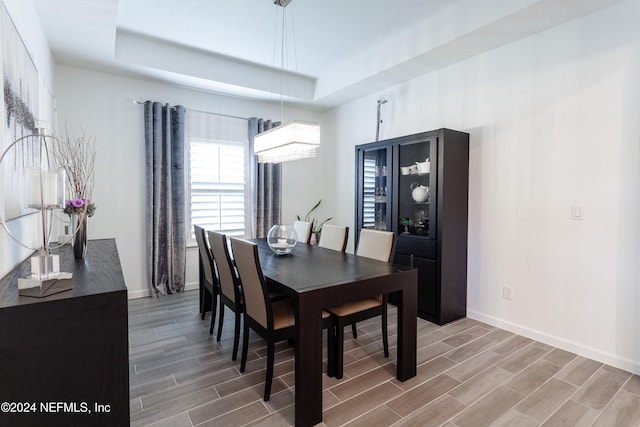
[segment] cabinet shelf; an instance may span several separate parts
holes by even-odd
[[[408,177],[423,176],[427,176],[431,174],[428,172],[426,173],[416,173],[402,174],[399,176],[404,177]]]

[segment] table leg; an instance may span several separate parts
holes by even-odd
[[[402,273],[401,277],[404,283],[402,292],[399,292],[398,313],[398,317],[397,368],[397,379],[401,381],[406,381],[416,375],[417,352],[417,276],[418,269],[413,269]]]
[[[312,426],[322,422],[322,312],[321,299],[314,296],[312,291],[299,295],[296,313],[296,321],[297,329],[295,353],[295,426]]]

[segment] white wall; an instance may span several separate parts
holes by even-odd
[[[36,12],[31,0],[2,0],[17,28],[38,71],[39,85],[39,111],[33,113],[39,119],[52,123],[53,99],[53,60]],[[0,277],[4,276],[23,260],[33,252],[24,248],[11,239],[4,230],[0,228]],[[33,247],[39,247],[38,236],[33,232],[37,227],[38,215],[29,215],[8,222],[7,226],[15,237],[19,239],[21,243]],[[0,154],[11,141],[4,141],[4,130],[0,134]],[[3,194],[2,177],[0,173],[0,198]],[[5,117],[4,102],[3,98],[1,113],[3,118]],[[2,56],[0,56],[0,69],[2,69]],[[0,201],[0,209],[4,209],[4,204]]]
[[[282,214],[282,222],[291,224],[299,216],[304,219],[307,212],[321,199],[321,204],[310,216],[311,221],[314,217],[318,223],[333,217],[328,223],[337,224],[336,217],[340,209],[334,205],[335,176],[332,169],[334,154],[333,148],[325,133],[325,129],[327,125],[324,121],[320,120],[321,128],[321,144],[316,153],[316,158],[306,159],[283,163],[282,173],[283,177],[282,188],[283,193]]]
[[[96,213],[89,221],[89,239],[115,237],[130,298],[149,295],[146,279],[145,242],[145,169],[143,105],[131,104],[131,100],[145,101],[150,100],[183,105],[188,109],[214,112],[243,117],[261,116],[280,119],[280,106],[236,98],[219,96],[164,84],[57,65],[56,74],[58,128],[63,129],[66,125],[70,132],[79,133],[81,128],[91,135],[95,135],[97,149],[96,182],[93,198],[98,208]],[[197,249],[189,248],[187,252],[187,286],[191,288],[197,286]],[[287,109],[288,113],[296,114],[299,119],[317,120],[317,114],[305,111]]]
[[[444,127],[470,132],[470,185],[468,271],[468,316],[640,374],[640,274],[639,192],[640,172],[640,35],[636,19],[640,14],[640,1],[634,0],[500,48],[338,108],[324,115],[323,144],[328,140],[335,145],[336,157],[328,161],[322,175],[332,177],[324,195],[337,191],[328,205],[339,208],[338,221],[353,225],[354,145],[375,140],[375,106],[379,95],[390,100],[383,108],[382,139]],[[571,221],[571,206],[583,207],[584,221]],[[503,285],[513,287],[513,300],[502,299]]]

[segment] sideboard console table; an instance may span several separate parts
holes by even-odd
[[[0,426],[18,425],[23,426],[61,425],[70,426],[114,426],[129,425],[129,385],[127,292],[114,239],[89,240],[85,260],[75,261],[69,244],[59,249],[61,271],[73,272],[73,289],[42,298],[18,296],[17,279],[30,274],[30,264],[28,259],[7,275],[0,282]]]

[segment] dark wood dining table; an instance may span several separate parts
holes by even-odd
[[[290,255],[277,255],[272,252],[265,239],[252,239],[259,246],[259,257],[264,276],[274,289],[290,296],[296,308],[297,331],[295,353],[295,426],[311,426],[322,422],[322,309],[344,303],[391,292],[398,292],[397,337],[397,380],[404,381],[416,376],[417,292],[417,270],[319,247],[314,245],[297,244]]]

